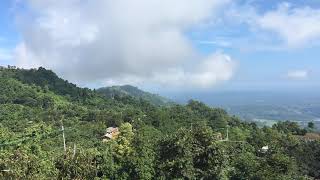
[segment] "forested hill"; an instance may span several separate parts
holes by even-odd
[[[266,180],[271,179],[305,179],[320,178],[320,143],[318,134],[314,133],[311,125],[308,129],[301,129],[296,123],[288,122],[281,122],[271,127],[258,128],[256,124],[243,122],[239,118],[229,115],[222,109],[212,108],[200,102],[191,100],[187,105],[157,106],[142,98],[135,98],[131,96],[116,96],[109,98],[87,88],[80,88],[58,77],[54,72],[42,68],[29,70],[10,68],[0,68],[0,179],[211,179],[231,179],[235,180],[248,179]],[[110,134],[110,129],[116,132]],[[65,138],[65,150],[63,137]]]
[[[154,105],[159,106],[167,106],[174,105],[174,102],[171,100],[167,98],[154,94],[147,92],[141,90],[136,87],[129,85],[125,85],[123,86],[118,86],[106,87],[98,89],[97,92],[107,97],[112,98],[116,96],[124,97],[125,96],[131,96],[140,99],[140,98],[145,100],[149,102]]]

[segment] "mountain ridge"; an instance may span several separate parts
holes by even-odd
[[[148,92],[142,90],[137,87],[130,85],[123,85],[121,86],[113,86],[100,88],[96,90],[99,94],[103,95],[110,98],[114,98],[114,96],[118,96],[122,97],[127,96],[132,96],[132,97],[140,99],[140,98],[149,102],[154,105],[159,106],[170,106],[176,104],[174,101],[159,95]]]

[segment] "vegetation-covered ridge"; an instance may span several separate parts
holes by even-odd
[[[119,97],[127,96],[131,96],[140,99],[140,98],[144,100],[148,101],[152,104],[158,106],[168,106],[176,104],[171,100],[167,98],[141,90],[139,88],[129,85],[124,85],[122,86],[118,86],[106,87],[98,89],[97,92],[105,96],[110,98],[114,98],[116,96],[121,96]]]
[[[130,96],[115,96],[109,98],[87,88],[80,88],[60,78],[54,72],[42,68],[29,70],[10,68],[0,69],[0,179],[211,179],[315,179],[320,179],[320,143],[316,134],[310,135],[313,130],[312,124],[306,129],[302,129],[294,122],[281,122],[271,127],[258,128],[256,124],[244,122],[233,116],[228,115],[223,109],[211,108],[200,102],[192,100],[186,105],[158,106],[142,98],[134,98]],[[108,127],[118,127],[119,132],[117,137],[103,142],[103,137]],[[65,137],[65,148],[63,137]]]

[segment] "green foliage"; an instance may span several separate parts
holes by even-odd
[[[132,127],[132,125],[128,123],[125,123],[121,125],[119,129],[120,133],[120,134],[116,140],[117,143],[115,147],[115,153],[119,158],[128,157],[132,155],[133,151],[132,146],[132,142],[134,135]]]
[[[207,119],[208,123],[208,124],[212,129],[216,130],[220,130],[226,127],[228,123],[230,118],[225,110],[217,108],[211,108],[207,106],[203,103],[196,101],[192,100],[188,103],[187,107],[189,107],[192,111],[196,113],[197,116],[203,118]]]
[[[97,157],[100,153],[93,149],[84,150],[80,149],[79,149],[75,152],[69,149],[66,154],[58,158],[55,165],[56,167],[59,171],[58,179],[93,179],[97,176],[98,170],[98,166]]]
[[[284,133],[291,133],[295,135],[305,135],[307,131],[305,129],[301,129],[297,123],[295,122],[286,121],[284,122],[278,122],[277,124],[273,125],[273,128]]]
[[[271,127],[258,128],[256,124],[243,122],[239,118],[229,115],[222,109],[210,107],[200,102],[191,100],[187,105],[172,104],[163,106],[165,100],[152,94],[143,92],[131,86],[112,88],[112,93],[125,91],[125,95],[103,96],[92,90],[78,87],[60,78],[50,70],[40,68],[31,70],[17,69],[6,69],[0,70],[0,179],[211,179],[290,179],[319,178],[320,150],[319,141],[307,141],[303,136],[307,131],[292,122],[281,122]],[[102,137],[108,127],[119,127],[120,132],[116,138],[103,142]],[[63,134],[65,136],[67,151],[64,153]],[[268,146],[268,150],[262,151],[264,146]],[[60,128],[63,121],[64,131]]]
[[[191,129],[181,129],[176,133],[162,140],[159,145],[158,169],[159,176],[168,179],[200,179],[202,178],[207,179],[228,179],[231,168],[229,165],[229,157],[225,150],[226,146],[222,143],[217,142],[214,134],[210,127],[200,125],[196,125]]]
[[[309,122],[308,124],[308,128],[312,130],[316,129],[315,128],[315,126],[314,122]]]
[[[136,87],[129,85],[125,85],[123,86],[116,86],[101,88],[97,90],[98,93],[110,98],[116,98],[116,99],[128,97],[128,96],[131,97],[135,98],[139,100],[140,99],[144,100],[156,106],[170,106],[175,104],[174,102],[168,99],[158,95],[147,92],[141,90]]]
[[[40,143],[42,139],[52,132],[51,128],[47,126],[43,123],[38,123],[40,124],[35,124],[25,129],[25,130],[21,135],[14,137],[14,133],[10,132],[8,129],[1,127],[0,130],[1,134],[1,138],[0,167],[1,171],[0,178],[9,179],[42,179],[51,178],[55,177],[58,172],[55,168],[50,158],[50,153],[42,150]]]
[[[317,179],[319,179],[320,177],[320,170],[319,172],[320,166],[320,141],[314,141],[310,142],[303,142],[298,146],[296,151],[294,152],[294,156],[299,163],[298,165],[301,172]]]
[[[0,152],[0,167],[2,171],[0,175],[0,179],[31,179],[29,180],[36,179],[48,179],[56,177],[57,171],[54,166],[50,160],[49,156],[36,154],[32,153],[29,149],[20,148],[9,152]]]

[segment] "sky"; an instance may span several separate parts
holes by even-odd
[[[320,88],[320,0],[290,0],[286,1],[276,0],[123,0],[70,0],[66,1],[48,0],[3,0],[0,4],[0,65],[15,65],[22,68],[35,68],[41,66],[53,70],[60,76],[79,85],[94,88],[113,85],[131,84],[157,93],[166,92],[179,92],[183,91],[198,92],[245,90],[307,90]]]

